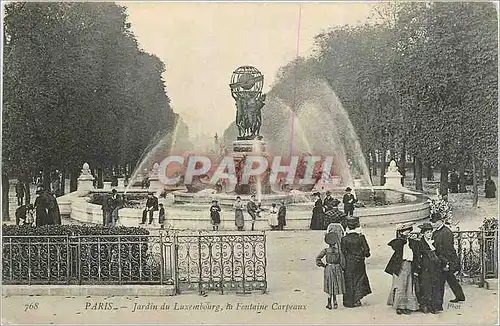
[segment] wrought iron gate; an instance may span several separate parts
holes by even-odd
[[[173,234],[173,240],[175,255],[175,273],[177,293],[195,290],[201,293],[208,291],[218,291],[222,293],[232,291],[247,293],[256,290],[264,292],[267,290],[266,271],[266,237],[264,232],[247,232],[243,233],[217,232],[210,233],[204,232],[200,232],[193,234]]]

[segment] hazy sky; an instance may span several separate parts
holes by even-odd
[[[335,25],[356,24],[364,22],[370,13],[373,3],[212,3],[122,2],[117,4],[126,6],[132,29],[140,45],[144,50],[157,56],[166,64],[166,72],[164,78],[168,95],[171,99],[174,111],[180,114],[189,127],[192,135],[222,133],[235,117],[235,105],[230,93],[228,84],[233,70],[242,65],[253,65],[265,75],[264,93],[268,91],[279,68],[300,55],[305,56],[311,53],[313,42],[313,37],[323,30]]]

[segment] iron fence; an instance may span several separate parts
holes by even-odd
[[[457,275],[460,282],[471,282],[477,284],[482,284],[484,279],[483,270],[483,262],[484,256],[483,252],[486,254],[483,246],[482,231],[454,231],[454,246],[460,263],[459,270]]]
[[[4,236],[2,240],[2,276],[3,284],[31,285],[36,284],[101,284],[165,284],[174,285],[178,293],[182,291],[196,290],[200,292],[213,291],[227,292],[232,291],[248,292],[254,290],[267,291],[266,270],[266,239],[265,232],[227,233],[208,233],[186,234],[181,233],[152,235],[90,235],[68,236]]]
[[[177,261],[176,270],[179,292],[183,291],[196,290],[201,293],[208,291],[218,291],[222,293],[232,291],[245,293],[256,290],[266,292],[267,288],[266,267],[267,263],[266,252],[266,239],[265,232],[223,233],[216,232],[212,233],[184,234],[174,236],[174,241]]]
[[[135,235],[80,235],[78,236],[3,236],[2,241],[2,279],[4,284],[156,284],[173,283],[174,267],[173,250],[172,243],[162,235],[155,236]]]

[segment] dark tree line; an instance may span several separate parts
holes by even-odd
[[[49,182],[49,173],[57,169],[72,179],[72,188],[76,188],[76,179],[84,162],[88,162],[92,168],[102,170],[128,165],[133,169],[144,150],[154,138],[173,129],[176,118],[170,106],[161,75],[166,70],[163,62],[155,56],[141,50],[127,22],[126,8],[110,3],[59,2],[55,3],[25,3],[17,2],[5,5],[4,33],[3,136],[2,164],[3,178],[23,175],[27,176],[42,170],[46,177],[44,182]]]

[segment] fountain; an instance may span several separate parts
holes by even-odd
[[[335,94],[324,81],[308,80],[296,82],[294,97],[300,99],[289,105],[291,90],[273,91],[267,96],[261,93],[265,77],[254,67],[244,66],[233,71],[230,83],[231,94],[236,103],[236,122],[232,127],[238,135],[224,143],[232,142],[232,152],[225,156],[223,152],[211,156],[211,163],[218,163],[201,175],[194,176],[192,183],[184,184],[188,162],[197,153],[181,150],[183,163],[181,168],[166,166],[171,176],[180,175],[181,179],[176,185],[163,185],[157,172],[161,166],[154,153],[145,153],[143,162],[138,165],[133,174],[137,175],[146,167],[149,171],[149,189],[138,189],[131,181],[125,190],[120,182],[117,191],[137,201],[135,205],[120,210],[120,224],[136,227],[140,220],[147,193],[169,193],[159,201],[165,204],[167,224],[176,229],[210,229],[209,207],[212,200],[216,199],[223,210],[221,217],[221,229],[235,229],[232,206],[239,195],[245,203],[253,193],[264,208],[270,207],[272,203],[285,202],[287,206],[287,229],[308,229],[313,205],[310,193],[330,191],[333,196],[340,199],[347,185],[353,189],[361,205],[354,211],[364,226],[398,223],[422,219],[429,215],[429,207],[426,197],[401,186],[400,177],[395,161],[390,162],[386,185],[379,187],[372,186],[360,144],[348,115]],[[102,216],[101,207],[92,202],[92,194],[107,193],[109,189],[88,189],[88,183],[83,182],[78,196],[71,194],[58,198],[61,212],[83,222],[100,223]],[[280,171],[264,170],[259,174],[250,176],[249,182],[243,181],[245,169],[256,169],[255,162],[247,159],[251,157],[261,158],[271,165],[271,161],[284,153],[288,154],[282,159],[287,162],[295,160],[298,167],[294,175],[287,175],[285,183],[279,176]],[[220,184],[211,181],[218,174],[220,166],[226,166],[228,171]],[[256,222],[255,229],[268,229],[267,218],[263,217]],[[162,138],[151,150],[156,151],[169,143]],[[295,128],[290,128],[282,121],[287,121],[292,115]],[[314,182],[305,184],[298,181],[309,175]],[[175,141],[171,139],[169,152],[174,153]],[[90,178],[85,172],[88,165],[82,170],[82,180]],[[234,171],[230,169],[228,163],[233,163]],[[245,220],[250,221],[250,217],[245,212]],[[176,138],[177,131],[168,137]],[[304,163],[315,160],[315,165]]]

